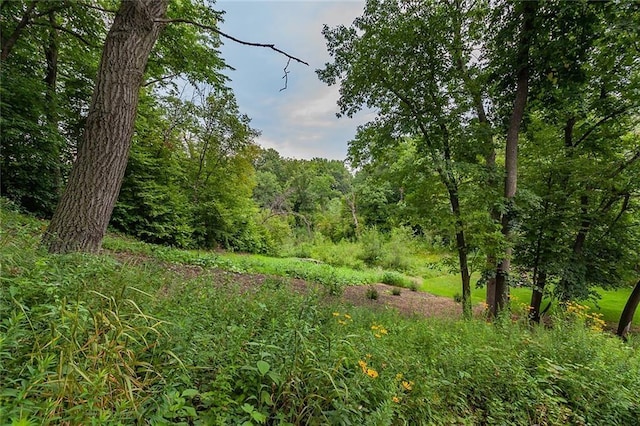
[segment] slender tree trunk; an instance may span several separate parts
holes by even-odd
[[[43,242],[52,253],[79,251],[95,252],[99,250],[119,192],[126,166],[133,133],[140,88],[143,82],[143,76],[149,55],[164,25],[155,21],[165,17],[168,0],[123,0],[105,42],[95,88],[89,110],[83,138],[65,190],[57,207],[48,229],[43,238]]]
[[[640,279],[636,284],[625,306],[620,319],[617,331],[617,335],[626,341],[626,336],[628,333],[630,328],[637,308],[640,303]]]
[[[457,187],[451,183],[448,187],[449,197],[452,210],[455,218],[456,232],[456,244],[459,260],[460,272],[462,283],[462,296],[463,314],[464,318],[468,319],[472,318],[471,292],[470,281],[470,275],[468,265],[468,256],[465,235],[461,216],[461,212]]]
[[[502,233],[508,244],[511,239],[511,222],[514,208],[513,203],[517,188],[517,169],[519,133],[527,101],[529,81],[529,53],[533,28],[533,22],[538,2],[524,2],[522,6],[523,24],[520,38],[518,58],[518,65],[519,69],[517,74],[516,91],[513,109],[508,128],[506,140],[505,165],[506,173],[504,189],[504,197],[506,205],[506,212],[501,215]],[[498,263],[496,272],[495,293],[495,305],[492,313],[495,317],[508,305],[508,276],[510,272],[512,249],[508,246],[503,257]]]
[[[544,289],[546,285],[547,275],[546,273],[542,271],[537,274],[532,293],[532,296],[530,305],[529,318],[532,322],[539,323],[541,318],[541,304],[543,299],[544,293]]]
[[[2,46],[0,56],[0,60],[5,61],[8,57],[14,45],[18,39],[21,33],[28,24],[32,14],[37,4],[38,0],[34,0],[29,3],[26,10],[23,15],[20,21],[17,25],[13,32],[6,38],[2,37]]]
[[[58,119],[57,110],[56,91],[58,64],[58,35],[55,23],[55,12],[50,9],[48,16],[50,24],[48,42],[45,48],[46,66],[46,74],[44,79],[47,89],[46,93],[47,107],[47,122],[52,131],[58,133]],[[55,162],[52,173],[53,188],[58,198],[61,195],[62,183],[61,160],[60,147],[58,140],[54,140],[51,147],[52,153],[52,157]]]

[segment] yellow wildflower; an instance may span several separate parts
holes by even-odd
[[[392,399],[393,402],[395,403],[399,403],[400,401],[400,399],[396,396],[395,395]]]
[[[338,312],[333,312],[333,314],[331,315],[338,317],[336,316],[340,316],[340,313]]]
[[[401,373],[397,373],[396,376],[396,380],[400,381],[401,379],[402,381],[403,375],[402,373]]]
[[[377,338],[381,338],[381,335],[377,333],[376,333],[373,335]]]
[[[365,373],[366,375],[367,371],[367,365],[365,361],[359,359],[358,364],[361,368],[364,374]]]
[[[342,320],[338,320],[338,323],[342,325],[346,325],[347,323],[347,322]]]
[[[410,381],[402,381],[402,385],[407,391],[411,391],[413,388],[414,382]]]
[[[368,368],[366,372],[367,375],[374,379],[378,377],[378,372],[376,370]]]
[[[345,318],[350,319],[352,318],[350,315],[345,313],[344,316]]]

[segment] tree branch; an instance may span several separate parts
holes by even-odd
[[[113,14],[117,13],[117,10],[114,10],[103,8],[94,4],[84,3],[85,2],[81,2],[77,4],[91,9],[92,9],[108,13],[112,13]]]
[[[173,74],[172,74],[154,79],[144,83],[142,87],[146,87],[159,82],[176,77],[180,75],[180,73],[175,73]]]
[[[291,59],[289,58],[285,67],[284,68],[284,74],[282,78],[285,80],[284,87],[279,90],[281,91],[286,90],[288,86],[288,75],[289,73],[288,68]]]
[[[582,142],[601,125],[607,121],[623,113],[628,110],[634,108],[632,107],[630,108],[626,106],[613,111],[601,119],[597,122],[582,135],[573,145],[574,148],[578,146]]]
[[[81,42],[90,47],[97,48],[99,47],[88,40],[82,35],[74,31],[61,26],[56,24],[52,24],[48,22],[47,23],[33,22],[32,25],[51,27],[53,28],[69,34],[75,37],[81,41]]]
[[[184,23],[196,26],[203,29],[216,33],[223,37],[243,45],[268,48],[298,62],[309,66],[309,63],[306,62],[281,50],[274,45],[276,44],[271,44],[257,43],[244,41],[227,34],[212,26],[185,19],[178,18],[180,19],[156,19],[155,22],[167,24],[174,23]]]

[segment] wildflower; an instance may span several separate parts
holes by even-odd
[[[347,323],[347,322],[342,320],[338,320],[338,323],[342,325],[346,325]]]
[[[377,371],[373,369],[367,368],[366,374],[372,378],[376,379],[379,375]]]
[[[381,338],[381,335],[377,333],[376,333],[373,335],[377,338]]]
[[[361,368],[364,374],[365,373],[366,375],[367,371],[367,363],[364,361],[359,359],[358,364]]]
[[[401,379],[402,381],[403,375],[402,373],[401,373],[397,373],[396,376],[396,380],[400,381]]]
[[[340,313],[338,312],[333,312],[332,315],[338,317],[336,316],[340,316]]]
[[[399,403],[400,401],[400,399],[396,396],[395,395],[392,399],[393,402],[395,403]]]
[[[402,385],[407,391],[411,391],[413,388],[414,382],[412,381],[402,381]]]
[[[346,319],[352,319],[352,317],[348,314],[345,313],[344,316]]]

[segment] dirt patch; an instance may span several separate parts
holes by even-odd
[[[407,316],[436,317],[461,318],[462,314],[462,308],[461,304],[457,303],[452,299],[446,297],[436,296],[429,293],[423,292],[412,291],[408,289],[403,289],[380,283],[370,285],[350,286],[345,289],[342,299],[346,302],[356,306],[366,306],[375,309],[386,309],[390,308],[395,309],[400,313]],[[374,300],[369,297],[368,293],[374,290],[377,292],[378,298]],[[481,315],[483,309],[479,306],[474,309],[474,315]],[[394,290],[401,290],[399,295],[392,294]]]
[[[339,300],[345,303],[355,306],[363,306],[375,309],[394,309],[405,316],[437,317],[460,318],[462,311],[461,305],[449,298],[437,296],[424,292],[418,292],[407,289],[400,289],[400,295],[393,295],[394,286],[378,283],[378,284],[350,286],[346,287]],[[214,284],[221,286],[233,282],[241,293],[254,291],[265,284],[266,280],[281,281],[292,288],[296,293],[305,294],[314,291],[325,292],[325,288],[320,285],[302,280],[272,276],[262,274],[236,273],[219,269],[205,268],[199,266],[159,262],[150,256],[120,252],[110,252],[119,262],[128,264],[137,265],[148,263],[158,264],[162,267],[187,279],[191,279],[206,275],[211,277]],[[367,292],[374,288],[378,295],[377,299],[373,300],[367,296]],[[481,306],[473,310],[476,315],[481,315]]]

